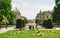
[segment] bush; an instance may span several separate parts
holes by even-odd
[[[23,25],[24,28],[26,23],[24,20],[23,21],[22,19]]]
[[[41,26],[46,27],[46,21],[48,20],[44,20],[43,23],[43,25]]]
[[[16,24],[16,28],[21,28],[25,27],[25,21],[21,19],[17,19]]]
[[[22,28],[23,24],[23,23],[21,19],[17,19],[16,22],[16,28]]]
[[[49,29],[53,28],[52,24],[52,20],[50,19],[46,20],[44,20],[43,25],[43,27],[45,27]]]

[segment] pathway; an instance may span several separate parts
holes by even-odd
[[[14,30],[15,26],[11,27],[3,28],[0,29],[0,34],[3,33],[4,33],[10,30]]]

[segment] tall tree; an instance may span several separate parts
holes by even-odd
[[[9,24],[12,24],[15,18],[15,13],[11,10],[12,8],[11,0],[0,0],[0,14],[2,14],[5,18],[6,16],[6,18],[9,22]]]
[[[60,23],[60,0],[55,0],[55,5],[53,15],[53,22],[58,23]]]

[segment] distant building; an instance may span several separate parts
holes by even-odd
[[[16,19],[14,19],[14,23],[16,24],[16,20],[19,19],[21,19],[21,14],[19,10],[19,9],[16,8],[12,11],[14,11],[16,15]]]
[[[51,11],[45,11],[41,14],[43,15],[43,20],[48,19],[52,19],[52,15]]]
[[[16,14],[16,19],[20,19],[21,18],[21,14],[19,10],[17,8],[14,10]]]
[[[22,19],[27,18],[25,16],[21,16]]]
[[[29,29],[33,30],[37,29],[36,28],[36,24],[34,19],[32,20],[28,20],[28,24],[27,25]],[[29,28],[29,27],[30,27],[31,28]]]
[[[52,19],[52,15],[51,11],[47,11],[41,12],[41,9],[40,11],[37,15],[36,18],[40,21],[37,23],[42,24],[43,21],[47,19]]]
[[[40,12],[37,14],[36,19],[38,19],[38,24],[41,24],[42,19],[43,17],[42,18],[42,13],[40,9]]]

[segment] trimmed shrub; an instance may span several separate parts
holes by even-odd
[[[22,28],[23,26],[23,21],[21,19],[17,19],[16,22],[16,28]]]
[[[23,27],[25,27],[25,23],[26,24],[24,20],[22,20],[23,24]]]
[[[48,20],[44,20],[43,23],[43,25],[41,26],[46,27],[46,21]]]
[[[21,19],[17,19],[16,22],[16,28],[21,28],[25,27],[25,21]]]
[[[31,30],[31,26],[29,26],[30,31]]]
[[[51,19],[47,19],[49,20],[44,20],[43,25],[43,27],[48,28],[46,29],[50,29],[53,28],[52,21]]]

